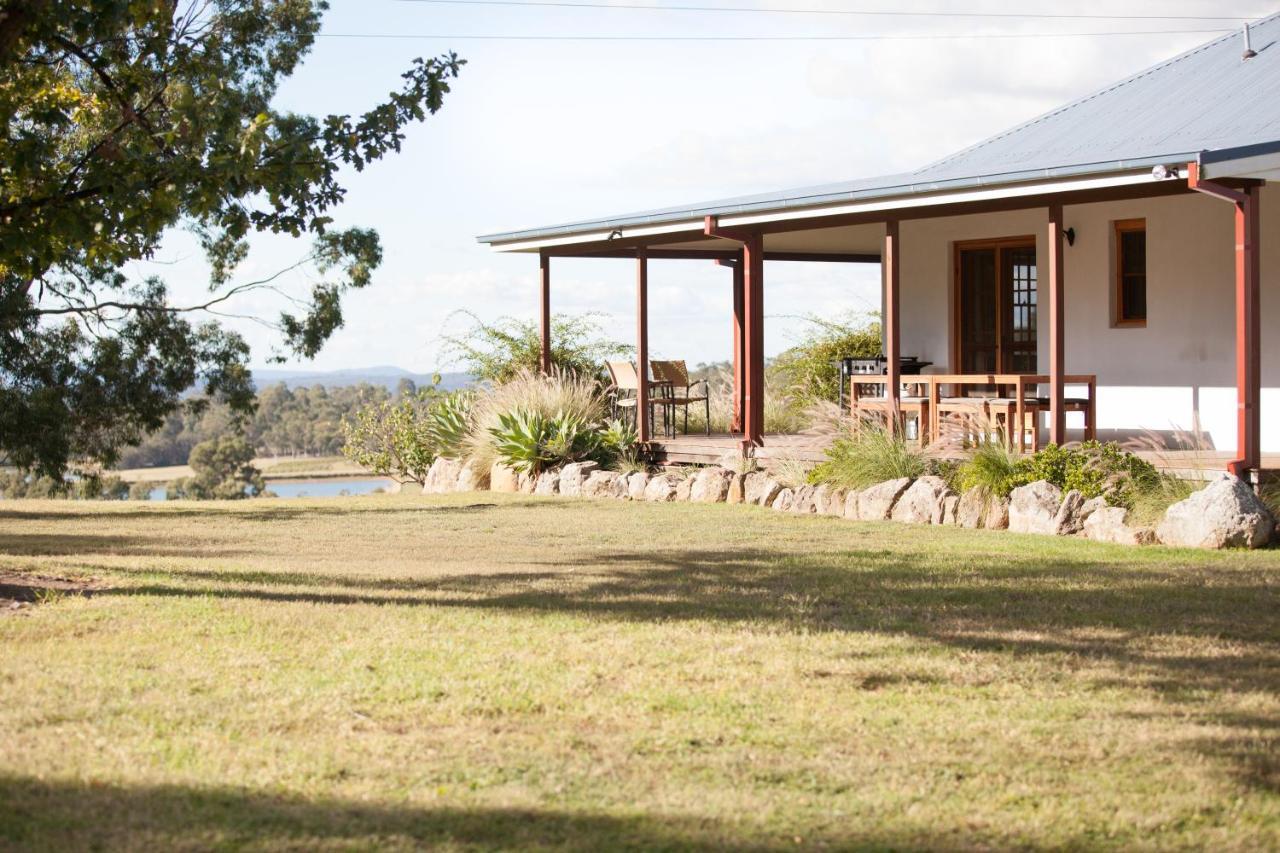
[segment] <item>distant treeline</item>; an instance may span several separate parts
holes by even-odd
[[[245,426],[245,437],[260,455],[275,456],[302,455],[338,455],[343,447],[342,419],[360,407],[417,391],[412,380],[402,379],[394,394],[381,385],[362,384],[327,388],[321,385],[291,389],[281,382],[259,390],[257,412]],[[156,467],[186,464],[192,448],[198,443],[232,432],[232,416],[225,405],[212,404],[202,413],[177,412],[170,416],[166,424],[136,447],[123,450],[118,464],[120,468]]]

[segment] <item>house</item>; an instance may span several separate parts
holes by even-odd
[[[1257,471],[1265,454],[1280,451],[1280,190],[1265,180],[1280,177],[1280,14],[1219,38],[912,172],[479,237],[496,251],[533,253],[539,257],[544,358],[547,362],[552,258],[565,256],[637,259],[638,351],[647,357],[647,264],[665,258],[706,258],[727,266],[735,287],[735,377],[742,442],[764,444],[762,331],[769,290],[766,261],[877,263],[881,264],[888,403],[898,405],[899,354],[910,353],[951,374],[1034,374],[1044,409],[1034,415],[1047,440],[1061,443],[1082,435],[1086,413],[1070,401],[1083,392],[1067,382],[1074,374],[1097,377],[1092,425],[1101,438],[1127,438],[1147,431],[1198,430],[1236,473]]]

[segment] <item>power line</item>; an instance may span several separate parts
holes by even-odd
[[[1063,20],[1168,20],[1197,21],[1252,21],[1250,16],[1121,14],[987,12],[959,11],[914,11],[804,8],[798,9],[771,7],[668,5],[653,3],[569,2],[565,0],[399,0],[405,2],[428,3],[442,5],[573,8],[628,10],[789,14],[894,17],[1028,19]]]
[[[1071,32],[936,34],[895,35],[889,34],[859,35],[688,35],[677,36],[655,35],[594,35],[452,34],[362,33],[319,33],[319,38],[472,41],[649,42],[850,42],[873,41],[917,41],[987,39],[1006,40],[1130,36],[1184,35],[1205,35],[1231,33],[1235,29],[1175,29],[1167,30]]]

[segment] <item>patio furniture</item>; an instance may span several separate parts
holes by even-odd
[[[607,391],[613,416],[625,419],[629,413],[633,426],[637,423],[635,415],[638,402],[639,380],[636,365],[629,361],[607,361],[606,365],[612,384]],[[664,433],[669,433],[670,428],[668,384],[662,381],[650,381],[649,387],[650,420],[651,424],[654,408],[660,404],[663,408],[663,425]]]
[[[1050,383],[1050,376],[1041,374],[932,374],[931,398],[934,423],[934,436],[940,434],[940,421],[950,414],[972,431],[972,437],[981,439],[979,424],[980,416],[985,416],[995,423],[1003,423],[1006,443],[1021,451],[1029,444],[1032,453],[1039,449],[1039,414],[1050,409],[1050,399],[1036,395],[1038,386]],[[1087,386],[1087,397],[1066,399],[1065,410],[1083,412],[1085,439],[1093,439],[1096,434],[1096,375],[1065,375],[1064,384]],[[953,389],[954,395],[942,396],[945,388]]]
[[[845,357],[835,362],[840,370],[840,379],[838,385],[838,406],[842,411],[845,407],[845,393],[853,376],[858,375],[883,374],[887,372],[887,358],[881,355],[874,357]],[[914,356],[899,356],[900,376],[920,375],[933,362],[921,360]]]
[[[704,404],[706,435],[710,435],[709,387],[707,380],[690,381],[685,360],[674,360],[658,361],[651,361],[651,368],[656,379],[665,384],[667,393],[662,401],[671,411],[670,425],[674,436],[675,408],[684,407],[684,432],[688,434],[688,416],[689,406],[700,402]],[[702,394],[696,396],[693,389],[698,385],[702,385]]]
[[[932,376],[915,376],[902,382],[902,387],[907,393],[900,395],[897,417],[904,436],[923,445],[934,435],[931,424],[931,392]],[[856,418],[869,414],[882,417],[887,424],[890,416],[890,403],[887,392],[887,377],[880,375],[867,375],[855,372],[850,382],[850,411]]]

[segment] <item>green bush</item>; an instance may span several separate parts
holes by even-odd
[[[128,493],[128,499],[132,501],[143,501],[150,500],[151,493],[156,484],[145,481],[137,481],[130,485]]]
[[[379,475],[391,477],[402,483],[424,483],[432,463],[440,456],[459,458],[466,454],[466,442],[471,426],[471,417],[474,394],[466,391],[442,393],[433,386],[404,396],[396,401],[383,400],[361,408],[342,423],[344,438],[343,454],[353,462]]]
[[[1103,496],[1110,505],[1132,508],[1136,494],[1151,492],[1164,488],[1162,477],[1154,466],[1113,442],[1086,441],[1076,448],[1065,448],[1050,444],[1035,454],[1020,461],[1013,486],[1045,479],[1065,490],[1078,490],[1086,499]]]
[[[770,366],[767,374],[775,378],[773,383],[796,410],[803,410],[820,401],[836,402],[839,390],[839,359],[846,357],[876,357],[882,352],[881,325],[874,315],[853,314],[842,318],[830,319],[809,315],[802,318],[810,325],[810,333],[802,340],[776,357]]]
[[[509,382],[523,373],[540,370],[541,361],[541,337],[537,321],[505,317],[486,323],[470,312],[454,312],[470,320],[471,326],[458,334],[442,334],[444,359],[459,365],[480,380],[498,383]],[[580,315],[553,315],[551,326],[551,355],[553,365],[559,370],[603,381],[605,377],[605,361],[629,356],[635,351],[632,346],[605,338],[600,322],[601,314],[588,313]]]
[[[478,393],[474,403],[469,432],[465,440],[465,454],[475,466],[485,469],[502,458],[497,448],[498,436],[504,428],[502,418],[520,413],[540,415],[544,422],[568,417],[584,424],[598,425],[603,423],[606,407],[601,385],[592,377],[555,369],[549,376],[535,371],[524,371],[505,382],[493,384]]]
[[[499,461],[520,473],[537,474],[550,467],[586,460],[607,461],[612,455],[605,442],[605,431],[572,413],[561,413],[549,418],[541,413],[518,410],[514,412],[498,414],[499,426],[490,429],[495,441],[494,445]]]
[[[826,459],[809,471],[808,480],[811,484],[826,483],[849,489],[862,489],[884,481],[906,477],[914,478],[938,472],[936,465],[921,449],[909,443],[897,433],[892,433],[881,425],[869,423],[860,426],[847,436],[837,438],[826,450]]]
[[[957,474],[957,484],[961,492],[976,489],[988,496],[1007,496],[1020,481],[1020,467],[1023,457],[1001,441],[987,441],[974,448],[969,459],[960,465]]]
[[[230,434],[198,444],[192,449],[188,463],[194,472],[191,477],[179,479],[170,484],[166,492],[166,499],[230,500],[256,496],[262,492],[265,484],[261,472],[252,465],[254,450],[243,436]]]

